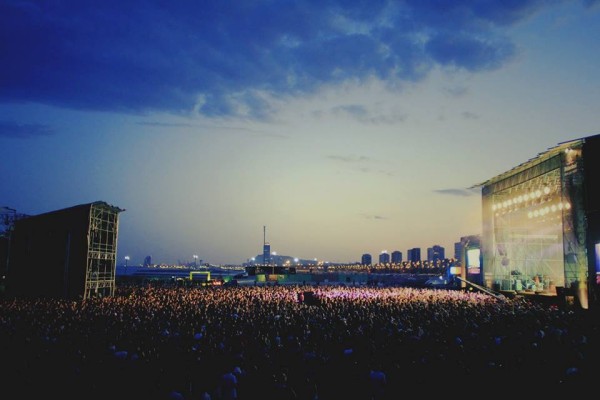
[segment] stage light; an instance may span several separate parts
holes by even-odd
[[[546,186],[545,185],[544,189],[543,189],[545,194],[549,194],[550,192],[550,188]]]
[[[537,217],[539,216],[539,212],[538,210],[534,210],[533,215],[535,216],[533,217]]]
[[[536,198],[537,198],[541,197],[542,193],[541,190],[537,190],[535,193]]]
[[[557,211],[557,207],[556,205],[552,205],[551,208],[552,212],[556,212]]]
[[[533,216],[533,212],[531,211],[529,211],[527,215],[528,215],[528,218],[532,218]]]
[[[567,210],[571,208],[571,207],[570,203],[566,202],[564,205],[565,209],[567,209]]]

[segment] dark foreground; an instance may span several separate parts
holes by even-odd
[[[519,298],[500,300],[481,292],[402,287],[278,286],[196,287],[121,287],[115,297],[77,302],[53,300],[0,300],[1,397],[20,399],[56,398],[69,399],[395,399],[410,395],[439,395],[457,394],[476,396],[502,393],[511,396],[585,393],[595,388],[600,339],[598,315],[587,310],[567,309]]]

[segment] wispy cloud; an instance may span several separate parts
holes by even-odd
[[[473,188],[475,189],[458,189],[454,188],[456,189],[438,189],[433,191],[438,194],[454,196],[467,197],[475,195],[479,195],[480,193],[479,189]]]
[[[468,92],[467,88],[463,86],[456,86],[452,87],[447,87],[443,89],[444,93],[445,93],[450,96],[455,97],[461,97],[465,96]]]
[[[476,114],[472,112],[466,111],[464,113],[463,111],[461,115],[466,119],[473,119],[471,120],[479,119],[479,115]]]
[[[359,122],[369,124],[389,124],[405,120],[406,116],[401,114],[387,113],[379,111],[372,112],[365,106],[357,104],[352,104],[350,105],[343,105],[332,108],[331,113],[335,115],[347,115]]]
[[[350,105],[343,105],[336,107],[332,109],[333,114],[348,114],[356,118],[360,119],[364,118],[368,116],[368,112],[365,106],[355,104]]]
[[[159,128],[189,128],[213,131],[218,129],[221,133],[225,131],[232,132],[237,132],[239,131],[251,133],[256,137],[263,137],[281,139],[289,139],[289,137],[283,134],[264,132],[263,130],[253,129],[246,126],[237,126],[227,125],[209,124],[178,122],[139,121],[134,124],[138,125]],[[172,131],[168,132],[172,134]]]
[[[0,121],[0,136],[5,137],[22,138],[31,137],[48,136],[54,134],[54,130],[50,126],[42,124],[20,124],[15,122],[9,121]]]
[[[366,1],[361,0],[317,2],[306,0],[291,2],[168,2],[143,0],[96,2],[92,4],[78,0],[57,2],[3,1],[0,7],[0,102],[34,102],[72,108],[139,113],[154,110],[175,113],[197,112],[207,116],[242,115],[249,118],[266,119],[271,111],[268,99],[314,92],[322,85],[348,81],[361,82],[374,77],[388,82],[390,89],[403,81],[419,81],[437,67],[477,72],[501,67],[515,56],[516,48],[503,30],[554,4],[538,0],[469,2],[463,1]],[[339,109],[358,117],[366,111],[358,105]],[[596,5],[597,1],[583,0],[586,5]]]
[[[287,135],[275,133],[268,133],[264,132],[254,135],[257,137],[269,138],[274,139],[279,139],[277,140],[283,139],[287,140],[291,138]]]
[[[169,123],[165,122],[147,121],[140,121],[142,122],[137,122],[138,125],[148,126],[159,127],[193,127],[194,125],[187,123]]]
[[[363,164],[368,163],[366,164],[372,163],[372,159],[366,156],[350,155],[328,155],[327,158],[332,160],[341,162],[349,165],[353,165],[351,169],[357,170],[363,173],[375,174],[379,174],[384,175],[389,177],[394,176],[394,173],[389,171],[378,169],[374,169],[371,167]]]
[[[348,155],[350,156],[334,155],[328,155],[327,158],[338,161],[340,161],[348,163],[356,163],[365,162],[370,160],[368,157],[364,156]]]
[[[381,170],[374,170],[370,168],[366,167],[363,167],[359,168],[359,170],[364,173],[374,173],[384,175],[390,177],[394,176],[394,173],[389,171]]]
[[[379,215],[365,214],[361,214],[362,217],[366,219],[381,220],[386,220],[389,218],[384,216]]]

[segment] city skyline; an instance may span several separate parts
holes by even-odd
[[[394,254],[399,252],[402,258],[401,262],[407,262],[406,258],[409,251],[415,248],[404,250],[397,249],[389,250],[385,249],[377,252],[368,252],[362,253],[357,256],[348,256],[347,262],[339,261],[333,263],[351,264],[361,263],[365,255],[373,257],[378,257],[382,254],[388,254],[392,263]],[[296,261],[305,263],[311,261],[322,263],[332,263],[328,260],[315,258],[308,258],[301,255],[287,254],[282,254],[275,251],[270,251],[271,256],[276,256],[280,258],[286,258],[295,259]],[[210,260],[202,260],[199,255],[195,254],[188,258],[184,257],[178,257],[175,264],[182,265],[188,265],[211,264]],[[248,263],[253,263],[262,264],[262,259],[265,254],[261,252],[251,256],[240,262],[236,263],[225,263],[229,265],[240,265]],[[141,262],[136,263],[135,261],[131,264],[138,265],[155,264],[147,261],[153,259],[152,255],[146,255]],[[118,260],[118,264],[128,263],[132,258],[126,254],[122,260]],[[442,259],[450,259],[455,258],[454,254],[450,255],[447,252]],[[430,247],[426,248],[428,250],[440,246],[435,244]],[[426,257],[419,261],[430,260]],[[447,249],[441,245],[443,251]],[[169,264],[167,263],[157,263],[160,264]],[[421,250],[418,246],[416,249]],[[456,244],[461,242],[456,242]]]
[[[449,254],[460,237],[482,233],[481,193],[477,185],[530,159],[561,142],[597,134],[600,123],[600,48],[600,2],[596,0],[567,1],[477,2],[350,1],[234,4],[183,1],[172,4],[150,1],[85,4],[72,0],[56,3],[15,1],[0,3],[0,170],[2,174],[0,205],[33,216],[98,200],[126,210],[120,214],[118,262],[142,263],[147,254],[157,263],[173,263],[187,255],[216,264],[240,264],[262,251],[264,226],[268,227],[267,239],[277,253],[338,263],[357,261],[367,251],[376,258],[382,249],[405,251],[440,244]]]

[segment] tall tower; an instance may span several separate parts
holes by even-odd
[[[266,226],[263,226],[263,264],[266,265],[270,265],[271,263],[271,256],[270,245],[266,240]]]

